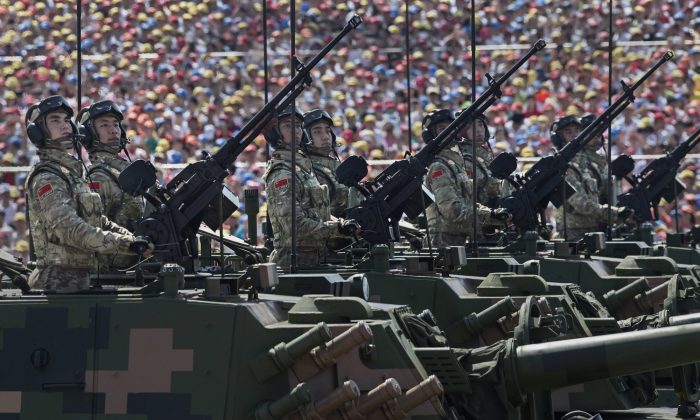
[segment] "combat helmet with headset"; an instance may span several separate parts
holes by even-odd
[[[422,131],[421,136],[424,142],[428,143],[435,139],[439,133],[437,133],[435,127],[440,123],[445,122],[452,123],[455,119],[452,111],[447,109],[438,109],[427,114],[422,121]]]
[[[51,135],[46,124],[46,118],[49,113],[60,111],[64,111],[70,119],[74,114],[73,110],[64,97],[56,95],[44,99],[29,108],[25,116],[25,122],[27,135],[29,139],[36,147],[41,148],[46,147],[47,141],[51,140]],[[77,135],[79,131],[71,119],[70,121],[71,128],[73,135]]]
[[[576,115],[568,115],[561,118],[553,123],[550,128],[550,138],[553,145],[558,149],[563,148],[565,144],[564,140],[561,136],[560,131],[564,128],[570,125],[574,124],[581,128],[581,122]]]
[[[110,100],[104,100],[91,105],[80,110],[77,116],[77,120],[79,125],[78,129],[81,135],[80,140],[82,145],[90,152],[102,149],[114,153],[118,153],[122,150],[126,151],[126,146],[129,142],[126,136],[125,130],[122,124],[124,117],[122,112],[116,103]],[[109,144],[105,144],[100,142],[95,123],[96,119],[108,115],[112,116],[117,119],[120,131],[118,147]]]
[[[333,129],[334,125],[333,120],[329,114],[325,111],[320,109],[314,109],[304,114],[303,123],[303,133],[306,141],[303,144],[304,150],[309,153],[316,154],[323,156],[328,156],[332,151],[337,157],[336,148],[336,135]],[[320,121],[323,121],[328,123],[330,127],[331,137],[331,145],[329,150],[321,149],[314,146],[311,134],[311,126]]]
[[[304,116],[300,111],[291,104],[276,113],[276,121],[272,128],[263,133],[265,140],[273,147],[277,149],[286,147],[284,142],[282,136],[279,126],[280,121],[285,118],[289,117],[294,113],[296,120],[303,123]],[[298,144],[297,147],[300,147],[307,140],[302,137],[302,144]]]

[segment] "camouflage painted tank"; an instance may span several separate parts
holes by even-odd
[[[177,290],[185,278],[178,266],[165,266],[154,286],[140,290],[105,290],[101,293],[66,295],[19,294],[15,291],[4,291],[0,300],[2,351],[18,363],[7,364],[0,387],[0,407],[6,418],[71,418],[217,419],[348,418],[394,419],[467,418],[539,419],[552,417],[553,406],[535,404],[534,392],[542,402],[550,397],[546,390],[585,381],[685,364],[700,357],[693,349],[700,343],[700,326],[688,325],[551,343],[529,345],[516,339],[498,340],[485,347],[451,350],[433,325],[404,306],[368,303],[358,298],[323,295],[302,298],[256,294],[275,278],[270,266],[263,265],[251,270],[253,275],[246,285],[249,297],[226,293],[226,282],[211,276],[204,290]],[[633,359],[626,355],[630,348],[641,349]]]

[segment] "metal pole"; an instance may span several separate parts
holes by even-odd
[[[405,5],[405,26],[406,24],[405,33],[406,67],[406,86],[408,105],[408,147],[409,153],[413,154],[412,129],[411,100],[412,96],[411,91],[411,57],[410,38],[409,36],[411,27],[410,22],[409,5],[410,1],[406,0]],[[433,250],[430,229],[427,222],[427,217],[425,201],[423,196],[421,193],[421,203],[424,217],[426,221],[426,234],[428,245],[429,254],[432,260],[433,256]]]
[[[607,240],[611,241],[613,236],[612,225],[612,215],[613,195],[612,181],[611,162],[612,136],[612,124],[608,124],[608,144],[606,156],[608,178],[607,185],[608,206],[607,219]],[[608,51],[608,64],[609,68],[608,81],[608,106],[610,107],[612,103],[612,85],[613,71],[612,67],[613,63],[612,59],[613,43],[613,0],[609,0],[609,28]]]
[[[82,0],[77,0],[77,14],[76,31],[77,39],[76,43],[77,53],[77,90],[76,94],[78,111],[80,111],[82,104],[82,55],[81,41],[82,31]]]
[[[477,185],[476,150],[476,120],[472,124],[472,154],[471,158],[472,172],[472,220],[473,228],[471,246],[473,257],[478,257],[478,243],[477,234],[478,230],[477,205],[477,199],[478,189]],[[471,103],[474,104],[476,100],[476,35],[475,4],[475,0],[471,0],[471,76],[472,82]]]
[[[292,111],[291,120],[292,124],[291,135],[291,165],[292,169],[291,180],[291,197],[292,205],[291,216],[292,220],[291,231],[291,243],[290,268],[291,273],[297,273],[297,248],[296,204],[296,150],[297,146],[296,141],[296,99],[292,104]],[[296,19],[295,15],[296,1],[292,0],[290,3],[290,25],[291,41],[290,56],[291,78],[294,78],[296,70],[295,67],[295,43]]]
[[[264,45],[263,54],[264,64],[263,62],[264,78],[264,100],[267,105],[269,98],[268,61],[268,41],[267,18],[267,0],[261,0],[262,6],[263,34]],[[266,155],[269,160],[270,154],[270,146],[268,142],[266,142]]]
[[[410,78],[410,68],[411,64],[410,59],[410,42],[409,38],[410,30],[410,21],[409,6],[410,0],[405,0],[405,26],[406,24],[405,33],[406,63],[406,76],[407,98],[408,122],[408,149],[411,154],[413,153],[412,140],[412,105]]]

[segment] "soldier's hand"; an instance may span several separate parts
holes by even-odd
[[[507,209],[503,208],[497,208],[491,210],[491,218],[495,220],[507,222],[512,220],[512,215]]]
[[[141,255],[146,257],[150,256],[155,248],[155,245],[151,242],[149,238],[140,236],[135,238],[135,239],[129,246],[129,250],[136,254]]]
[[[634,215],[634,210],[630,208],[626,207],[622,206],[624,207],[617,207],[617,215],[618,219],[622,220],[626,220]]]
[[[361,226],[355,220],[351,219],[344,219],[339,221],[338,228],[338,232],[343,235],[352,236],[358,234],[361,230]]]

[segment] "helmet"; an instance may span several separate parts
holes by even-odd
[[[113,102],[109,100],[105,100],[96,103],[79,111],[77,118],[79,131],[82,136],[80,140],[82,145],[89,151],[94,150],[95,146],[99,144],[99,138],[96,130],[94,126],[94,121],[101,116],[110,115],[114,116],[118,120],[120,129],[120,150],[125,147],[127,142],[125,130],[122,125],[124,117],[119,107]]]
[[[481,121],[484,127],[485,135],[485,142],[486,140],[487,142],[490,137],[490,132],[488,127],[489,123],[488,119],[485,115],[481,114],[480,114],[475,117],[476,120]],[[455,118],[456,118],[460,115],[462,111],[457,111],[455,114]]]
[[[433,127],[442,122],[448,121],[450,123],[455,120],[452,111],[445,109],[441,109],[430,112],[424,118],[422,122],[422,138],[426,144],[434,139],[438,135]]]
[[[593,114],[588,114],[580,118],[581,129],[584,129],[594,121],[597,117]]]
[[[306,141],[304,144],[307,149],[312,147],[313,143],[310,130],[311,126],[320,121],[324,121],[328,123],[331,128],[331,136],[332,140],[331,147],[335,151],[336,143],[336,136],[333,130],[334,125],[332,117],[325,111],[320,109],[314,109],[304,114],[303,121],[303,131]]]
[[[557,149],[561,149],[564,145],[564,139],[559,135],[559,131],[568,126],[574,124],[581,127],[581,123],[577,117],[573,115],[568,115],[556,121],[551,125],[550,130],[550,136],[552,143]]]
[[[66,112],[70,118],[74,116],[73,110],[64,97],[56,95],[44,99],[40,102],[30,106],[25,116],[25,122],[28,139],[37,147],[40,148],[46,146],[46,141],[51,137],[46,124],[46,117],[49,113],[61,110]],[[77,126],[71,121],[71,127],[74,134],[78,133]]]
[[[296,119],[303,121],[304,117],[302,113],[291,104],[282,110],[276,112],[277,123],[270,129],[263,133],[266,140],[269,144],[276,148],[280,147],[283,143],[281,133],[279,129],[279,121],[285,118],[290,116],[294,113]],[[302,139],[302,143],[305,141]]]
[[[597,117],[596,115],[592,114],[588,114],[580,118],[581,128],[582,130],[589,126]],[[604,145],[605,141],[601,133],[600,139],[600,143],[599,147],[601,147]]]

